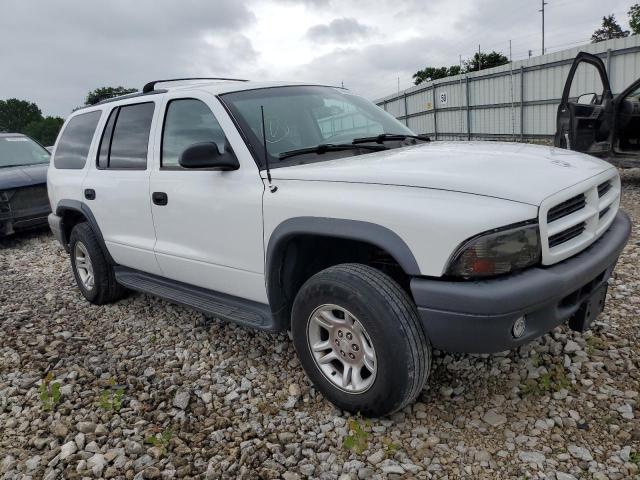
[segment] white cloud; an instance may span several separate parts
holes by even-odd
[[[3,47],[0,98],[16,97],[36,101],[45,114],[67,115],[72,108],[80,104],[88,91],[100,86],[118,85],[139,87],[153,78],[210,74],[253,78],[319,82],[345,85],[369,97],[377,97],[396,91],[399,76],[402,89],[411,85],[411,74],[424,67],[457,64],[459,54],[468,59],[481,43],[483,50],[497,50],[508,55],[509,38],[513,40],[514,58],[526,57],[529,48],[539,55],[540,41],[539,3],[528,0],[361,0],[140,0],[135,2],[116,0],[100,3],[84,0],[51,1],[47,0],[3,0],[0,21],[0,43]],[[576,41],[587,42],[603,16],[613,12],[626,28],[628,1],[614,0],[606,3],[596,0],[549,0],[547,7],[547,47],[557,50]]]

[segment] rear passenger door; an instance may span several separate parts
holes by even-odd
[[[83,184],[84,202],[89,206],[95,217],[109,251],[116,263],[150,273],[159,274],[160,270],[154,255],[155,232],[151,214],[149,187],[149,163],[152,126],[157,110],[155,101],[136,101],[131,103],[116,105],[108,113],[108,117],[101,134],[96,156]]]

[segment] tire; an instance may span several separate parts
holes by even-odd
[[[362,264],[341,264],[322,271],[310,278],[300,289],[293,304],[291,329],[294,344],[302,365],[312,382],[327,399],[343,410],[368,416],[382,416],[399,410],[415,400],[420,393],[429,375],[431,362],[431,346],[420,323],[416,306],[404,290],[386,274]],[[358,355],[362,355],[350,361],[346,355]],[[334,326],[330,329],[322,327],[323,323]],[[325,359],[342,356],[327,363]]]
[[[84,297],[91,303],[98,305],[110,303],[120,299],[125,295],[126,289],[116,282],[113,267],[107,260],[95,233],[87,223],[79,223],[73,229],[70,236],[70,254],[72,270],[77,284]],[[91,270],[93,281],[87,281],[88,266]],[[84,257],[89,257],[83,260]]]

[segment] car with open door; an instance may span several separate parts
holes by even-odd
[[[640,79],[636,80],[618,95],[613,95],[606,68],[600,57],[581,51],[575,58],[567,77],[557,115],[557,127],[554,142],[554,146],[589,154],[602,158],[617,166],[625,168],[640,167]]]

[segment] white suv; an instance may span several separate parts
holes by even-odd
[[[181,84],[164,81],[164,90],[147,83],[142,93],[114,98],[72,113],[57,141],[47,179],[52,212],[49,221],[55,236],[70,253],[73,272],[82,294],[95,305],[115,301],[129,288],[193,307],[215,317],[265,331],[290,330],[303,367],[318,389],[339,408],[376,416],[400,409],[418,396],[429,374],[432,348],[456,352],[497,352],[517,347],[567,321],[573,329],[584,330],[602,310],[609,278],[630,233],[629,217],[618,209],[621,189],[617,170],[606,162],[577,152],[524,144],[463,142],[453,143],[429,142],[368,101],[338,87],[195,78]]]

